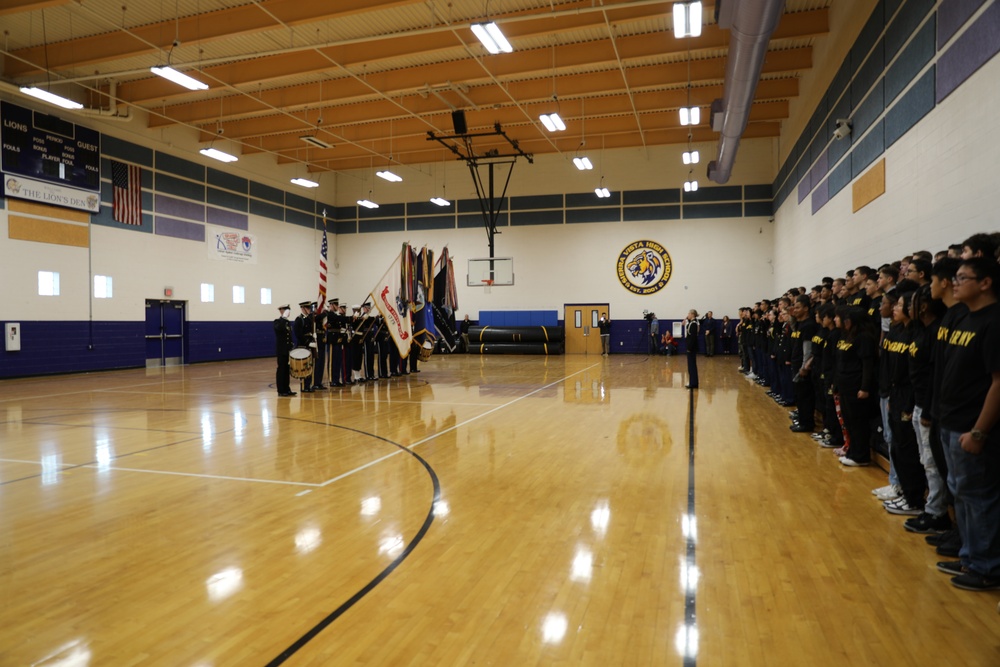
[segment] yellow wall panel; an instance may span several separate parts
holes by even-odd
[[[11,214],[8,218],[8,231],[9,238],[13,239],[79,247],[89,247],[89,227],[15,215]]]
[[[12,212],[28,214],[53,219],[64,220],[72,222],[89,223],[91,213],[60,207],[50,206],[31,201],[9,198],[7,201]]]
[[[885,160],[884,158],[854,182],[852,196],[853,212],[856,212],[880,196],[885,193]]]

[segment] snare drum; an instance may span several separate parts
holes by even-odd
[[[314,360],[310,348],[298,347],[292,350],[289,354],[289,364],[291,376],[298,379],[303,379],[309,377],[313,371]]]

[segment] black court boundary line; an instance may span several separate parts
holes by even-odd
[[[695,389],[689,389],[689,434],[688,453],[689,457],[688,472],[688,499],[687,510],[690,527],[695,517],[695,440],[694,436],[695,400]],[[683,662],[683,667],[695,667],[697,663],[697,653],[691,654],[687,641],[690,637],[690,631],[696,627],[696,606],[697,586],[688,586],[685,595],[685,614],[683,631],[685,632],[685,652]],[[696,540],[694,531],[690,528],[686,537],[686,561],[685,565],[689,573],[695,571],[696,563]]]
[[[435,471],[420,455],[404,446],[380,436],[356,429],[316,421],[282,418],[305,423],[311,423],[350,431],[380,440],[393,446],[416,459],[426,470],[433,484],[433,496],[431,505],[421,527],[406,546],[401,554],[362,588],[330,613],[268,663],[265,667],[277,667],[285,662],[369,593],[401,564],[423,539],[433,522],[435,506],[440,499],[440,483]]]

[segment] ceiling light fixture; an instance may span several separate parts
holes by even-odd
[[[550,114],[543,114],[538,117],[547,130],[551,132],[562,131],[566,131],[566,126],[558,113],[554,113]]]
[[[393,182],[400,182],[404,179],[391,171],[385,170],[376,172],[376,176],[388,181]]]
[[[298,137],[303,142],[315,147],[324,149],[328,149],[333,147],[332,145],[320,139],[313,135],[306,135]]]
[[[695,150],[689,150],[682,153],[683,164],[687,165],[692,164],[696,164],[700,161],[700,156],[699,151]]]
[[[434,197],[429,200],[435,204],[442,207],[450,206],[451,202],[441,197]]]
[[[680,113],[680,122],[681,126],[696,125],[700,124],[700,107],[693,106],[691,107],[681,107],[679,111]]]
[[[672,9],[673,13],[673,22],[675,37],[679,38],[688,37],[697,37],[701,35],[702,29],[702,4],[699,0],[691,2],[675,2]]]
[[[150,67],[151,72],[161,77],[171,81],[190,90],[205,90],[209,88],[208,85],[176,70],[169,66],[159,67]]]
[[[698,182],[695,180],[689,180],[684,183],[684,192],[694,192],[698,190]]]
[[[471,29],[490,54],[497,54],[501,52],[508,53],[512,53],[512,47],[495,22],[491,22],[485,23],[477,23],[471,25]]]
[[[599,187],[594,189],[596,194],[599,198],[607,198],[611,197],[609,189],[605,187]]]
[[[360,199],[362,200],[357,200],[357,204],[363,207],[371,209],[376,209],[380,206],[376,203],[367,199]]]
[[[319,183],[303,178],[293,178],[290,182],[299,186],[309,188],[314,188],[319,186]]]
[[[19,91],[25,94],[47,102],[54,105],[67,109],[82,109],[83,105],[40,88],[34,87],[28,87],[22,86]]]
[[[199,150],[201,154],[222,162],[234,162],[238,160],[238,157],[232,155],[217,149],[209,147]]]
[[[593,165],[587,156],[583,157],[574,157],[573,160],[575,166],[580,170],[593,170]]]

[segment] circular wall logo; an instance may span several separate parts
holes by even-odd
[[[666,286],[672,274],[672,261],[669,254],[663,246],[651,240],[640,240],[630,244],[621,251],[617,263],[617,275],[621,284],[632,293],[640,295],[648,295],[656,293]]]

